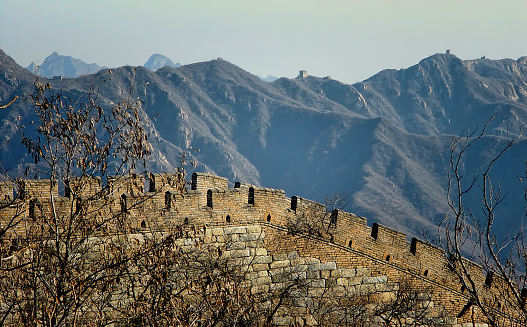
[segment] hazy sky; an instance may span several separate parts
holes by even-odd
[[[527,0],[326,0],[322,1],[304,0],[45,0],[0,0],[0,48],[26,68],[32,60],[38,64],[54,51],[93,63],[110,67],[126,65],[143,65],[152,53],[161,53],[176,62],[186,64],[221,57],[254,74],[295,77],[300,69],[306,69],[311,75],[332,77],[347,83],[358,82],[385,68],[406,68],[435,53],[451,49],[452,53],[463,59],[474,59],[484,55],[492,59],[527,57]]]

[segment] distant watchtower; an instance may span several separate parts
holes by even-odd
[[[451,50],[449,49],[447,49],[446,52],[446,54],[451,54]]]
[[[308,75],[306,70],[300,70],[299,73],[298,78],[307,78]]]

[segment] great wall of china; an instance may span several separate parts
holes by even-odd
[[[442,249],[414,237],[408,242],[405,234],[375,223],[368,227],[366,218],[338,210],[327,213],[324,205],[295,196],[288,198],[282,190],[270,189],[237,182],[230,189],[226,178],[204,173],[193,173],[190,190],[182,193],[177,191],[169,174],[152,174],[146,189],[143,176],[133,175],[112,182],[111,193],[114,200],[108,210],[121,211],[131,218],[133,228],[139,232],[154,227],[161,228],[167,221],[202,228],[204,242],[226,247],[222,255],[244,261],[249,267],[248,282],[252,292],[264,292],[278,288],[284,284],[284,278],[301,278],[311,285],[308,296],[321,295],[328,286],[336,287],[346,294],[368,294],[370,299],[380,301],[391,298],[403,279],[428,290],[426,302],[433,305],[432,315],[439,309],[446,313],[445,323],[454,326],[486,326],[476,307],[471,305],[470,298],[463,289]],[[70,203],[73,198],[67,187],[64,196],[59,196],[58,186],[47,180],[24,180],[19,190],[13,190],[13,182],[0,182],[0,197],[5,205],[0,211],[1,225],[16,215],[20,221],[10,233],[23,233],[26,220],[30,220],[35,214],[35,204],[44,207],[52,200],[56,203]],[[292,228],[299,217],[310,217],[316,214],[328,220],[326,235],[317,235]],[[466,260],[479,288],[491,293],[496,282],[477,264]],[[298,317],[288,312],[277,316],[273,322],[277,325],[313,325],[317,324],[301,309]],[[82,194],[76,194],[75,199],[79,201],[103,189],[99,179],[86,179]],[[12,201],[14,192],[18,192],[18,201]],[[299,303],[298,308],[306,308],[307,303]]]

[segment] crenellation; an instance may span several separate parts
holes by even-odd
[[[182,173],[175,173],[171,174],[167,173],[159,173],[157,174],[149,174],[149,192],[162,193],[167,192],[175,193],[180,192],[180,190],[184,189],[185,185],[184,177]]]
[[[12,200],[14,192],[13,183],[9,181],[0,181],[0,201],[4,201],[8,202]]]
[[[38,198],[43,200],[50,199],[53,197],[58,197],[58,186],[57,182],[48,179],[38,180],[34,180],[22,179],[19,184],[20,186],[20,198],[24,200],[34,198]]]
[[[70,198],[81,197],[87,197],[92,196],[101,192],[102,190],[102,185],[100,177],[92,177],[85,176],[81,177],[76,177],[70,178],[65,181],[65,196]]]
[[[196,172],[192,174],[191,185],[191,189],[199,192],[203,195],[201,196],[202,200],[203,206],[207,206],[207,191],[210,189],[228,189],[228,181],[226,178],[206,173],[198,173]]]
[[[326,210],[326,206],[318,202],[302,198],[302,197],[293,196],[291,199],[291,210],[295,211],[296,212],[325,212]],[[293,202],[294,204],[294,209],[293,206]]]
[[[120,176],[112,176],[108,177],[108,183],[109,189],[111,194],[121,195],[126,193],[134,196],[139,195],[144,193],[144,176],[136,174],[130,174],[132,175]]]

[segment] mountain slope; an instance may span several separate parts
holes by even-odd
[[[154,171],[170,171],[179,161],[180,151],[192,148],[202,149],[191,153],[200,165],[199,170],[208,170],[231,179],[285,190],[289,196],[296,195],[322,201],[325,196],[332,193],[347,194],[350,201],[348,210],[413,235],[420,235],[423,230],[432,235],[447,211],[446,192],[451,139],[469,128],[482,127],[492,115],[497,115],[488,130],[488,134],[474,150],[467,153],[464,175],[472,176],[506,143],[505,134],[518,135],[518,128],[527,124],[527,59],[493,61],[484,59],[465,61],[448,54],[436,54],[405,70],[385,70],[363,82],[349,85],[327,78],[314,77],[291,79],[281,78],[271,83],[265,81],[224,60],[216,60],[178,67],[163,67],[154,72],[142,67],[123,67],[73,79],[49,80],[54,87],[80,91],[88,90],[93,80],[100,84],[99,100],[106,106],[126,98],[131,85],[134,91],[131,95],[144,101],[143,109],[154,150],[148,169]],[[509,192],[498,227],[504,232],[523,218],[523,191],[525,187],[516,178],[524,175],[524,164],[527,142],[523,139],[492,172]],[[2,53],[2,100],[29,91],[34,77]],[[19,172],[29,158],[13,142],[1,144],[2,163]],[[0,112],[0,127],[14,139],[13,122],[17,114],[30,121],[31,109],[21,101],[8,111]],[[476,195],[468,201],[477,210],[479,203]]]

